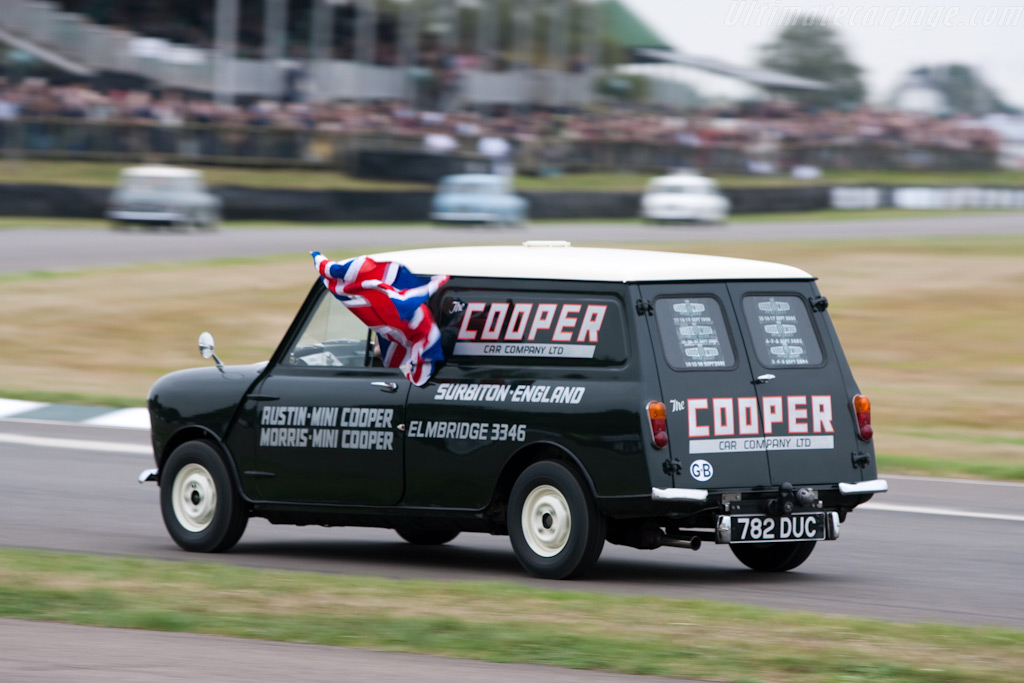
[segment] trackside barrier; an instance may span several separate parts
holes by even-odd
[[[1024,208],[1024,189],[985,188],[979,187],[956,187],[946,188],[924,187],[904,187],[892,189],[892,205],[897,208],[914,209],[935,209],[940,210],[972,208],[990,209]]]
[[[219,186],[212,189],[223,201],[227,219],[291,221],[355,222],[362,221],[423,221],[427,219],[432,193],[428,191],[377,192],[371,191],[311,191]],[[102,218],[110,190],[105,188],[0,183],[0,216],[71,217]],[[530,201],[530,219],[637,218],[639,210],[639,194],[625,192],[519,192]],[[733,213],[799,212],[829,208],[830,187],[811,188],[729,188],[726,193],[733,203]],[[978,198],[976,203],[904,204],[902,208],[956,209],[961,208],[1024,209],[1024,190],[969,188],[978,192],[958,196]],[[879,208],[878,206],[840,207],[849,210]],[[883,195],[889,195],[889,188],[873,188]]]
[[[903,209],[936,210],[979,209],[1024,209],[1024,189],[960,186],[959,187],[832,187],[829,193],[829,204],[831,208],[842,210],[867,210],[888,207]]]

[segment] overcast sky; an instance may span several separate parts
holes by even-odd
[[[786,18],[799,10],[814,11],[836,29],[853,61],[863,68],[870,101],[881,102],[908,69],[918,66],[957,62],[975,67],[1004,100],[1024,109],[1024,0],[1014,2],[965,0],[951,4],[915,0],[909,3],[881,2],[870,4],[865,2],[790,0],[622,0],[672,46],[695,55],[712,56],[751,67],[759,60],[758,46],[773,40],[785,26]]]

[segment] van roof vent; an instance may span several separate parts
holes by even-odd
[[[522,246],[527,247],[557,247],[562,248],[571,246],[570,241],[560,240],[530,240],[522,242]]]

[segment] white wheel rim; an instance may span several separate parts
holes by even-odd
[[[568,504],[563,494],[555,487],[548,485],[542,485],[533,489],[524,500],[521,523],[525,539],[532,551],[542,557],[554,557],[566,547],[571,531],[571,515]]]
[[[214,517],[217,500],[216,486],[211,475],[207,469],[195,463],[191,463],[184,466],[175,477],[172,490],[172,505],[176,519],[186,531],[195,533],[203,531],[210,525]]]

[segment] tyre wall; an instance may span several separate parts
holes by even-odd
[[[428,217],[431,195],[429,191],[374,192],[366,191],[312,191],[263,189],[223,186],[213,190],[224,201],[224,214],[227,219],[285,221],[423,221]],[[731,201],[733,214],[808,211],[830,208],[865,209],[888,207],[945,209],[962,208],[1019,208],[1024,206],[1024,191],[992,188],[834,188],[823,186],[794,188],[731,188],[724,191]],[[0,216],[101,218],[104,214],[109,189],[21,184],[0,184]],[[530,203],[530,217],[536,219],[632,218],[638,215],[640,194],[634,193],[597,192],[523,192]]]

